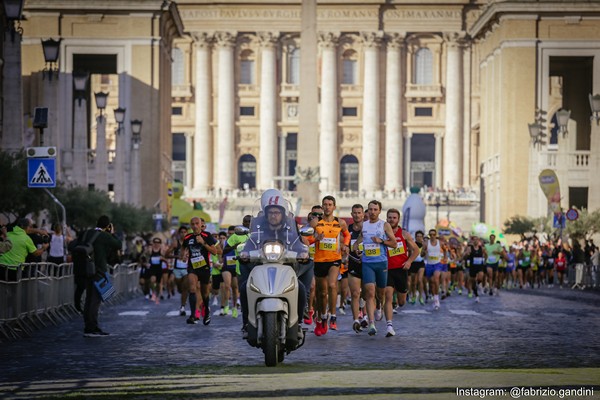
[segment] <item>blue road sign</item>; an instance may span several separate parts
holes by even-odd
[[[56,187],[56,158],[28,158],[28,188],[45,188]]]
[[[553,228],[559,229],[563,228],[562,229],[566,228],[566,220],[564,214],[560,213],[561,214],[554,214],[553,221]]]

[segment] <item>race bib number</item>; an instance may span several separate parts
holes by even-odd
[[[484,261],[484,258],[482,257],[474,257],[473,260],[473,264],[476,265],[482,265]]]
[[[314,258],[315,252],[316,250],[315,245],[314,243],[309,246],[309,256],[312,258]]]
[[[236,263],[235,256],[227,256],[226,259],[226,264],[229,266],[236,266]]]
[[[319,250],[328,251],[337,251],[337,240],[334,238],[324,238],[319,241]]]
[[[369,257],[373,257],[380,256],[381,254],[381,249],[379,244],[365,244],[364,247],[364,251],[366,256]]]
[[[181,260],[177,260],[176,263],[176,268],[181,269],[185,269],[187,268],[187,264],[183,261]]]
[[[525,262],[529,262],[530,261],[530,257],[525,257]]]
[[[201,254],[200,256],[191,258],[192,268],[195,269],[201,268],[207,265],[207,263],[205,259]]]
[[[429,264],[435,264],[440,262],[440,256],[428,256],[428,260],[427,258]]]
[[[152,256],[150,260],[152,265],[160,265],[161,263],[161,257],[159,256]]]
[[[488,257],[488,263],[492,264],[497,262],[497,257],[495,255],[491,255],[489,256]]]
[[[552,265],[553,263],[554,265],[554,259],[548,259],[548,264]]]
[[[396,256],[400,255],[405,254],[405,250],[404,246],[402,242],[398,242],[396,247],[394,248],[388,248],[388,253],[390,257]]]
[[[167,263],[166,262],[162,262],[161,267],[162,265],[162,270],[168,270],[169,267]]]

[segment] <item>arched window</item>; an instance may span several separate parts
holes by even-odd
[[[240,84],[254,84],[255,80],[255,60],[254,53],[250,50],[245,50],[241,52],[240,59]]]
[[[358,191],[359,187],[359,164],[358,160],[355,156],[351,155],[346,155],[341,159],[340,178],[340,189],[343,191]]]
[[[358,70],[357,53],[352,49],[344,51],[342,59],[342,84],[353,85],[357,84],[358,78]]]
[[[256,161],[255,157],[250,154],[245,154],[240,157],[238,165],[238,180],[240,189],[254,189],[256,186]]]
[[[173,48],[172,51],[172,85],[184,85],[184,56],[182,50],[178,48]]]
[[[432,84],[433,78],[433,56],[431,52],[428,48],[420,48],[415,55],[415,68],[414,83],[422,85],[428,85]]]
[[[298,85],[300,80],[300,48],[295,48],[288,53],[288,70],[287,83],[291,84]]]
[[[558,143],[558,136],[560,128],[558,122],[557,116],[555,112],[553,115],[551,119],[551,123],[549,143],[551,145],[557,145]]]

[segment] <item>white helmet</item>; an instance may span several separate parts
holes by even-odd
[[[262,194],[261,199],[261,208],[264,212],[269,206],[276,206],[281,207],[285,214],[287,203],[283,195],[279,190],[275,189],[268,189]]]

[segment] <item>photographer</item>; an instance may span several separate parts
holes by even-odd
[[[12,231],[6,234],[7,238],[12,242],[13,246],[9,251],[0,255],[0,277],[5,278],[10,281],[17,281],[17,269],[21,264],[25,262],[28,255],[39,256],[48,248],[48,244],[46,243],[37,248],[32,240],[27,233],[40,232],[40,230],[35,230],[32,226],[31,220],[27,218],[18,219],[17,225],[13,227]]]

